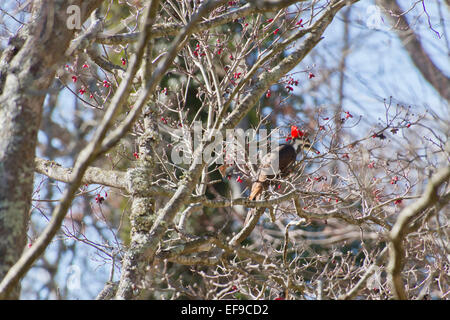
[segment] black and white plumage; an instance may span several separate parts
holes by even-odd
[[[303,150],[313,149],[311,143],[306,137],[292,134],[293,138],[291,143],[282,144],[262,159],[260,168],[258,171],[256,180],[252,185],[249,200],[260,200],[262,193],[267,187],[271,179],[278,177],[283,177],[287,176],[296,160],[298,153]]]

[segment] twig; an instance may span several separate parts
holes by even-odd
[[[440,186],[449,181],[450,177],[450,167],[446,167],[439,170],[431,179],[427,186],[425,191],[420,199],[403,209],[400,214],[389,235],[390,238],[389,249],[388,277],[394,297],[394,298],[403,300],[408,298],[405,290],[401,274],[403,269],[405,254],[405,249],[403,245],[403,242],[410,232],[410,225],[413,220],[425,210],[436,204],[439,200],[438,190]]]

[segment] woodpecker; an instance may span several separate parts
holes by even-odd
[[[220,166],[219,166],[218,170],[222,176],[223,180],[226,181],[226,179],[230,180],[235,170],[235,165],[229,164],[225,164]]]
[[[299,130],[297,126],[291,126],[291,142],[282,144],[270,153],[263,157],[260,168],[257,173],[257,179],[252,185],[249,200],[260,200],[263,192],[267,187],[271,179],[287,176],[296,160],[298,153],[303,150],[312,150],[319,153],[316,149],[313,148],[311,143],[306,137],[303,131]],[[278,166],[275,165],[278,161]]]

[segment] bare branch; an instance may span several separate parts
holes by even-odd
[[[82,50],[90,46],[93,42],[96,37],[97,37],[98,33],[102,31],[103,27],[102,20],[99,15],[99,9],[97,9],[92,12],[91,17],[91,24],[89,28],[75,39],[72,42],[70,46],[66,52],[66,56],[71,56],[74,52],[78,50]]]
[[[265,2],[262,6],[260,1],[254,1],[254,3],[249,3],[233,11],[225,13],[221,15],[202,22],[192,27],[192,33],[200,33],[202,32],[250,15],[252,14],[275,11],[285,8],[294,3],[305,1],[307,0],[298,0],[294,1],[290,0],[291,1],[277,1],[268,5]],[[111,35],[103,34],[99,35],[96,40],[99,43],[108,45],[123,44],[135,42],[139,36],[139,32]],[[175,36],[182,30],[184,26],[173,24],[167,24],[155,25],[151,32],[151,38],[157,38],[169,36]]]
[[[239,104],[221,124],[220,129],[232,128],[236,127],[241,120],[257,102],[270,86],[277,81],[302,61],[307,54],[322,40],[322,36],[328,26],[331,22],[338,11],[345,6],[356,2],[359,0],[343,1],[333,1],[327,8],[325,12],[313,25],[310,29],[311,31],[305,37],[303,42],[298,48],[269,71],[261,73],[256,82],[251,88],[248,93]]]
[[[425,50],[418,36],[410,26],[405,16],[401,14],[402,10],[396,0],[377,0],[377,3],[384,7],[387,12],[387,16],[391,22],[395,26],[394,28],[404,47],[411,58],[414,64],[424,77],[445,100],[450,101],[450,78],[445,75],[436,65],[431,59],[429,55]]]
[[[81,184],[100,184],[125,190],[127,189],[125,177],[126,174],[123,172],[93,167],[88,167],[85,172],[81,180]],[[71,183],[71,177],[73,172],[73,168],[65,168],[56,162],[39,158],[35,158],[35,170],[39,173],[45,175],[51,179],[67,183]]]
[[[8,262],[0,264],[0,298],[17,297],[17,285],[20,278],[29,268],[31,264],[30,260],[22,258],[35,250],[29,250],[23,253],[25,246],[33,184],[34,168],[34,158],[43,105],[48,89],[54,79],[56,68],[63,62],[65,50],[69,47],[74,31],[64,27],[66,23],[66,7],[75,1],[38,1],[33,4],[32,22],[19,31],[2,57],[0,68],[0,124],[1,147],[0,156],[0,176],[2,180],[0,187],[0,226],[5,234],[4,240],[0,243],[3,259]],[[90,0],[83,3],[83,14],[80,18],[82,22],[103,1],[97,0]],[[43,245],[35,254],[33,261],[41,254],[47,245]],[[21,154],[21,161],[17,162],[17,154]],[[15,221],[11,225],[4,221]],[[22,268],[17,268],[17,264],[21,264]],[[6,224],[8,228],[2,229]]]
[[[153,17],[148,17],[150,22],[145,30],[142,34],[138,46],[137,54],[130,64],[127,74],[121,83],[116,93],[112,99],[111,104],[106,113],[101,124],[97,129],[93,138],[89,144],[82,150],[75,164],[73,172],[68,187],[65,191],[59,203],[52,214],[52,218],[47,226],[31,248],[24,253],[17,262],[8,272],[0,284],[0,298],[7,297],[12,289],[26,272],[29,270],[34,262],[45,250],[59,229],[67,211],[80,184],[86,170],[95,158],[99,155],[98,150],[101,143],[110,127],[121,106],[126,99],[131,86],[131,82],[135,75],[142,57],[145,46],[148,40],[146,36],[151,26]]]
[[[389,248],[389,260],[388,269],[390,285],[395,298],[403,300],[408,298],[407,294],[405,291],[401,273],[404,265],[405,253],[403,242],[410,232],[410,225],[413,219],[419,215],[425,210],[431,207],[439,201],[438,189],[450,179],[450,166],[439,170],[430,180],[421,198],[410,205],[403,209],[398,218],[389,235],[390,239]]]
[[[362,290],[367,281],[373,274],[377,269],[380,265],[381,267],[384,257],[384,256],[387,252],[388,247],[386,246],[376,258],[374,263],[367,269],[365,274],[360,278],[356,285],[349,290],[349,291],[342,295],[337,299],[342,300],[348,300],[352,299],[357,295],[360,290]]]

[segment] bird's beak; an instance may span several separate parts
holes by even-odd
[[[320,151],[315,148],[311,146],[309,149],[310,150],[317,154],[320,154]]]
[[[311,151],[317,154],[320,154],[320,151],[319,151],[315,148],[311,145],[313,144],[308,143],[304,145],[304,150],[307,151]]]

